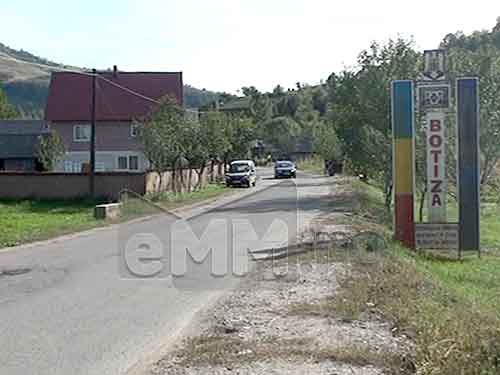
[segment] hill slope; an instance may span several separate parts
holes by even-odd
[[[51,72],[64,69],[83,70],[80,68],[59,64],[37,56],[25,51],[12,49],[0,42],[0,86],[6,93],[10,102],[17,107],[23,118],[42,118],[48,93],[48,89]],[[185,106],[193,108],[197,108],[212,102],[218,98],[220,94],[212,91],[198,89],[188,85],[184,86]]]

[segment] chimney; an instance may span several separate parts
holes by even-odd
[[[114,65],[113,68],[113,77],[116,78],[117,78],[118,74],[118,70],[117,65]]]

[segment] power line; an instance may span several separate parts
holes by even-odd
[[[97,75],[98,79],[100,79],[114,86],[127,92],[144,100],[149,101],[155,104],[160,104],[160,102],[156,100],[146,96],[126,87],[118,84],[112,81],[101,76]]]

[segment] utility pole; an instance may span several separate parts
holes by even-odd
[[[89,183],[89,189],[90,197],[93,198],[95,197],[95,136],[95,132],[96,110],[96,85],[97,73],[96,69],[92,69],[92,89],[91,112],[91,125],[90,148],[90,160]]]

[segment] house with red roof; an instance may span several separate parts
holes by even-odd
[[[96,82],[96,171],[115,171],[142,172],[148,169],[149,162],[144,155],[141,141],[138,137],[137,120],[145,117],[154,109],[158,100],[165,96],[171,96],[177,99],[179,104],[183,105],[183,84],[181,72],[120,72],[116,67],[111,71],[99,72]],[[53,72],[51,80],[45,116],[51,130],[57,131],[65,142],[66,155],[55,170],[63,172],[81,172],[90,162],[90,142],[92,109],[92,75],[84,73],[70,72]]]

